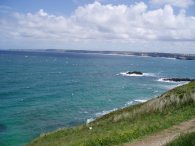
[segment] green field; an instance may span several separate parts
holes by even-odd
[[[98,146],[119,145],[139,139],[141,139],[148,135],[155,133],[187,120],[191,119],[195,117],[195,81],[176,88],[169,91],[154,99],[148,101],[144,103],[135,105],[116,111],[115,111],[95,120],[87,125],[82,125],[77,127],[60,129],[54,132],[43,134],[38,138],[32,141],[28,146],[33,146],[37,145],[44,146],[54,146],[52,145],[65,146],[69,145],[72,146]]]

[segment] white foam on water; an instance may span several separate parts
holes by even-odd
[[[86,120],[86,124],[88,124],[93,121],[97,118],[105,115],[114,111],[118,110],[118,108],[115,108],[111,110],[105,110],[101,112],[95,113],[95,118],[90,118]]]
[[[122,109],[130,105],[132,105],[138,103],[143,103],[148,101],[150,99],[136,99],[129,101],[125,104],[126,105],[120,108],[115,108],[111,110],[105,110],[101,112],[95,113],[95,118],[91,118],[87,119],[86,124],[88,124],[93,121],[97,118],[103,116],[119,109]],[[181,86],[190,82],[173,82],[173,83],[177,83],[178,84],[164,85],[163,86],[164,88],[169,89],[169,90],[179,86]],[[128,72],[122,72],[124,73],[120,73],[120,74],[126,76],[130,76],[126,74]],[[155,75],[151,73],[145,73],[145,75],[150,76],[152,75],[153,76]],[[160,78],[160,79],[157,80],[163,82],[164,82],[164,80],[163,79],[165,78]],[[172,83],[172,81],[165,81],[167,83],[171,83],[170,82]],[[156,90],[154,92],[156,93],[160,91]]]
[[[115,75],[119,75],[132,77],[141,77],[144,76],[153,77],[157,76],[153,73],[143,73],[142,75],[138,74],[136,74],[132,73],[134,74],[128,74],[128,70],[127,72],[122,72],[118,74]]]
[[[144,76],[154,77],[157,76],[153,73],[143,73]]]
[[[88,124],[95,120],[94,118],[90,118],[86,120],[86,124]]]
[[[126,105],[120,108],[115,108],[111,110],[105,110],[101,112],[95,113],[95,118],[90,118],[86,120],[86,124],[90,124],[89,123],[94,121],[95,119],[96,121],[96,118],[103,116],[110,113],[119,109],[122,109],[130,105],[133,105],[135,103],[136,105],[137,101],[139,103],[143,103],[149,100],[143,99],[137,99],[129,101],[125,104]]]
[[[117,110],[117,108],[115,108],[111,110],[106,110],[108,111],[105,110],[101,112],[96,113],[95,115],[96,117],[100,117],[107,114]]]
[[[162,87],[163,88],[169,90],[179,86],[181,86],[190,82],[186,81],[178,81],[180,82],[172,81],[163,80],[167,78],[165,78],[161,78],[156,81],[164,83],[170,83],[168,84],[161,85]]]
[[[126,107],[133,104],[133,103],[132,99],[131,101],[129,101],[125,104],[125,108]]]
[[[168,90],[181,86],[186,84],[190,82],[182,82],[184,81],[177,83],[179,82],[177,82],[173,84],[169,85],[162,85],[161,84],[162,88],[164,88]]]
[[[179,83],[175,81],[164,80],[167,78],[160,78],[156,81],[168,83]]]
[[[137,99],[133,101],[137,102],[142,103],[143,103],[147,101],[146,99]]]

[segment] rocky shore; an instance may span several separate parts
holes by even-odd
[[[165,78],[162,80],[167,81],[179,82],[183,82],[181,81],[186,82],[195,81],[195,79],[185,78]]]

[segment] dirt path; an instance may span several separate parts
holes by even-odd
[[[149,136],[145,138],[141,141],[137,141],[133,143],[129,144],[125,144],[124,146],[162,146],[166,144],[166,143],[171,141],[182,133],[192,132],[195,131],[195,117],[194,119],[184,122],[178,125],[174,126],[171,128],[164,130],[161,132],[151,136]]]

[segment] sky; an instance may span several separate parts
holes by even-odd
[[[195,0],[189,0],[115,0],[55,0],[0,0],[0,49],[55,49],[78,50],[99,50],[128,51],[157,52],[162,52],[195,54]]]

